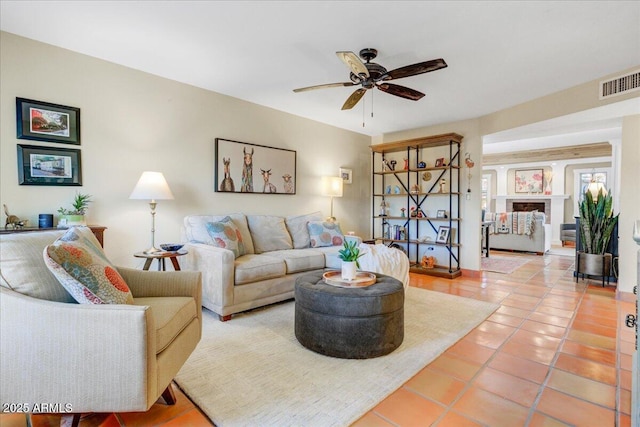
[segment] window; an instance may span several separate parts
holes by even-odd
[[[481,182],[481,190],[482,194],[481,199],[481,209],[486,211],[490,211],[491,203],[491,174],[483,174]]]

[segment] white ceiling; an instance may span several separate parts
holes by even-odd
[[[640,2],[604,1],[442,1],[133,1],[0,1],[0,29],[147,72],[360,133],[374,135],[482,116],[640,64]],[[393,81],[427,94],[416,103],[372,89],[351,111],[339,110],[354,88],[339,87],[293,94],[294,88],[320,84],[348,81],[349,69],[334,54],[343,50],[357,52],[366,46],[378,49],[377,62],[389,69],[437,58],[444,58],[449,68]],[[509,134],[494,138],[496,142],[519,137]],[[611,126],[610,116],[600,120],[604,129]],[[374,117],[370,117],[372,101]]]

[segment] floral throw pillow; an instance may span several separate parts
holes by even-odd
[[[45,264],[62,285],[76,301],[82,304],[128,304],[133,303],[133,297],[126,282],[107,258],[102,248],[92,232],[88,227],[73,227],[53,243],[44,249],[43,254]]]
[[[310,244],[311,248],[343,245],[344,240],[344,236],[341,230],[338,222],[320,221],[309,221],[307,225],[310,237]]]
[[[217,222],[208,222],[206,225],[207,230],[213,242],[214,246],[230,250],[234,253],[235,259],[246,254],[245,248],[240,231],[229,216],[228,216]]]

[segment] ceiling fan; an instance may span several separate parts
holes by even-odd
[[[359,102],[368,89],[376,88],[384,92],[403,98],[416,101],[426,95],[414,89],[386,82],[392,80],[413,76],[437,70],[447,67],[446,62],[441,58],[405,66],[389,71],[382,66],[370,61],[376,58],[378,51],[372,48],[366,48],[359,51],[360,59],[355,53],[348,51],[340,51],[335,53],[351,70],[349,82],[324,84],[294,89],[295,93],[318,89],[334,87],[346,87],[359,85],[363,87],[356,89],[342,106],[342,110],[351,109]],[[361,58],[367,62],[362,62]]]

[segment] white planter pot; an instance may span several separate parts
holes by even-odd
[[[349,262],[343,261],[342,264],[341,274],[341,278],[344,280],[353,280],[356,278],[356,274],[357,270],[355,262]]]
[[[86,226],[85,215],[61,215],[58,223],[58,227],[64,228],[78,225],[82,226]]]

